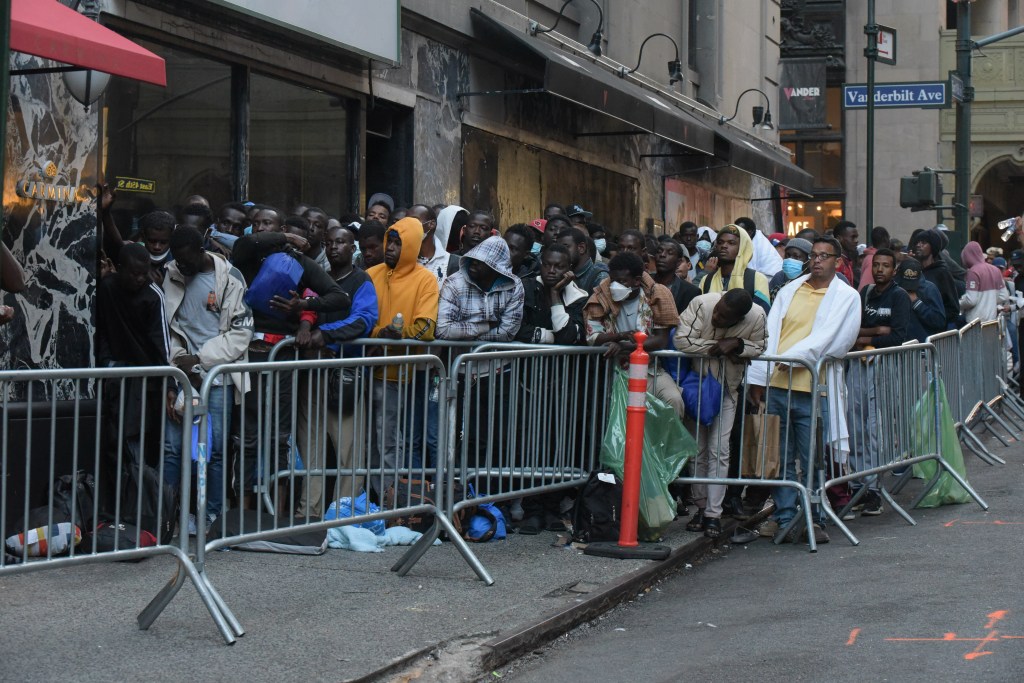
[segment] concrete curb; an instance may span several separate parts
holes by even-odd
[[[537,620],[517,626],[482,644],[481,672],[493,670],[561,636],[579,625],[596,618],[620,604],[628,601],[645,589],[686,564],[702,557],[719,544],[728,543],[728,539],[737,526],[754,526],[768,515],[769,511],[763,511],[742,522],[730,519],[723,524],[722,535],[717,541],[700,536],[688,543],[675,549],[666,560],[658,562],[652,561],[648,566],[621,577],[585,597],[581,602],[557,610]]]

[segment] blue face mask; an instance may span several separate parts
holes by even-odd
[[[804,263],[796,259],[790,258],[783,259],[783,272],[788,280],[792,280],[798,277],[802,274]]]
[[[534,243],[531,249],[531,253],[535,255],[541,254],[540,253],[543,245],[539,242],[534,242]]]
[[[607,247],[607,243],[605,238],[599,238],[594,240],[595,248],[598,253],[603,253]]]
[[[711,252],[712,246],[711,242],[704,240],[699,240],[696,244],[696,248],[700,254],[701,258],[706,258],[709,253]]]

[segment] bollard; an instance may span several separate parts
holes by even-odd
[[[646,406],[647,383],[649,356],[643,347],[647,334],[637,331],[634,335],[636,347],[629,360],[626,436],[623,470],[623,490],[621,506],[619,539],[617,543],[590,543],[583,552],[588,555],[626,559],[643,559],[662,560],[667,559],[671,551],[670,547],[658,545],[640,546],[637,540]]]
[[[648,336],[642,332],[635,332],[636,348],[630,356],[629,361],[626,438],[623,473],[623,492],[621,510],[620,531],[618,545],[622,547],[634,547],[638,546],[637,535],[643,442],[646,408],[647,376],[649,357],[642,345]]]

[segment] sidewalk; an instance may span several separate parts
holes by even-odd
[[[585,556],[579,550],[552,547],[554,532],[531,537],[512,535],[505,541],[472,546],[497,583],[489,588],[479,582],[451,544],[432,548],[404,579],[389,571],[404,549],[391,547],[379,555],[333,550],[319,557],[261,554],[235,551],[214,553],[208,558],[209,576],[247,631],[235,646],[226,648],[189,582],[148,632],[138,631],[134,618],[173,573],[174,563],[161,557],[138,565],[108,564],[0,578],[0,598],[4,627],[0,632],[0,654],[4,679],[24,681],[79,680],[88,681],[217,679],[231,681],[387,680],[389,674],[405,668],[410,675],[431,666],[430,652],[445,650],[445,668],[463,672],[450,680],[468,680],[550,640],[637,594],[666,574],[694,562],[714,546],[700,535],[685,531],[682,517],[669,528],[664,543],[675,549],[667,562],[617,560]],[[1019,469],[1021,449],[991,446],[1010,461],[1004,467],[990,467],[967,455],[968,473],[982,495],[1007,483],[1007,468]],[[837,531],[819,553],[847,552],[850,547]],[[985,514],[974,504],[942,509],[950,516]],[[914,531],[889,511],[897,530],[913,542]],[[806,545],[785,550],[806,554]]]

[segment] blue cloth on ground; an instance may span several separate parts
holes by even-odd
[[[383,548],[389,546],[409,546],[418,541],[422,534],[407,528],[398,526],[389,528],[380,536],[367,529],[352,525],[329,529],[327,533],[328,546],[331,548],[351,550],[359,552],[383,552]],[[440,539],[436,539],[432,545],[441,545]]]
[[[367,495],[365,491],[353,501],[351,497],[344,497],[332,502],[325,514],[323,520],[328,520],[379,513],[380,509],[377,505],[367,502]],[[359,523],[352,526],[363,528],[378,536],[385,533],[385,520],[374,520],[367,522]]]

